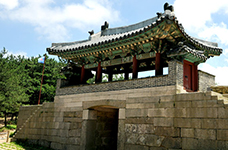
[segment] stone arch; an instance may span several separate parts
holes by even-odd
[[[121,133],[124,128],[124,122],[121,120],[125,119],[125,110],[126,102],[123,100],[100,100],[96,101],[84,101],[83,104],[83,127],[82,125],[83,147],[85,149],[108,149],[112,150],[121,149],[124,137],[123,138],[124,134]]]

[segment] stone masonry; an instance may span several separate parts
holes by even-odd
[[[56,96],[54,103],[45,103],[39,106],[28,106],[20,108],[18,124],[18,131],[14,139],[27,139],[31,142],[58,150],[85,149],[107,149],[107,144],[111,144],[110,139],[117,137],[116,146],[118,150],[132,149],[133,150],[154,150],[183,149],[187,150],[192,149],[228,149],[228,113],[227,100],[221,95],[211,92],[204,92],[182,93],[177,94],[177,88],[174,84],[173,86],[166,86],[115,91],[65,95]],[[115,126],[114,114],[117,110],[118,114],[117,131],[111,133],[110,123]],[[105,109],[109,110],[109,114],[104,112]]]

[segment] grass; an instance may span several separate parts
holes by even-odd
[[[52,149],[44,147],[43,146],[30,144],[26,142],[13,142],[9,143],[4,143],[0,144],[0,150],[4,149],[5,150],[52,150]]]
[[[5,127],[0,128],[0,132],[3,132],[9,130],[16,129],[17,127],[17,125],[15,125],[11,124],[13,125],[8,125]]]

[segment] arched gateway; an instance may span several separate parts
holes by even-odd
[[[117,150],[140,149],[146,150],[154,149],[227,149],[228,135],[227,125],[228,113],[227,105],[228,100],[222,95],[206,90],[215,84],[214,76],[197,69],[197,65],[204,62],[211,57],[218,56],[222,53],[222,49],[217,47],[217,43],[206,41],[189,36],[185,31],[183,27],[178,21],[173,11],[173,7],[165,4],[164,9],[164,13],[157,13],[156,17],[129,26],[114,28],[110,28],[107,22],[101,27],[101,31],[94,34],[94,31],[90,31],[90,37],[86,40],[67,43],[53,43],[51,47],[46,49],[50,55],[56,55],[63,59],[68,60],[68,65],[62,71],[66,76],[67,80],[58,80],[55,99],[54,103],[47,103],[37,106],[21,107],[19,114],[18,129],[14,139],[27,139],[31,142],[55,149],[59,150],[84,149],[88,150],[99,149],[119,149]],[[144,71],[155,70],[155,76],[149,75],[149,77],[138,79],[138,72]],[[124,74],[124,81],[113,81],[113,75],[122,73]],[[93,72],[96,72],[95,79],[95,84],[87,84],[86,81],[93,77]],[[102,83],[102,75],[108,76],[108,82]],[[163,68],[168,68],[167,74],[163,74]],[[132,79],[129,79],[129,73],[132,73]]]

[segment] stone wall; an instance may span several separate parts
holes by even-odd
[[[114,123],[112,118],[116,118],[114,114],[110,113],[103,113],[107,109],[113,109],[118,111],[118,131],[113,132],[117,135],[117,149],[121,150],[128,149],[137,149],[148,150],[161,149],[159,150],[174,149],[228,149],[228,130],[227,125],[228,113],[227,100],[222,100],[210,92],[204,93],[200,92],[176,94],[176,85],[172,86],[166,86],[115,91],[64,95],[55,96],[55,103],[46,103],[41,106],[26,107],[21,107],[19,114],[18,126],[21,127],[23,122],[26,122],[23,127],[16,135],[15,139],[29,139],[30,142],[52,148],[61,150],[78,149],[92,149],[91,147],[107,146],[107,144],[113,136],[110,131]]]
[[[199,89],[199,91],[207,91],[207,89],[215,85],[215,76],[206,72],[199,70],[198,73]]]

